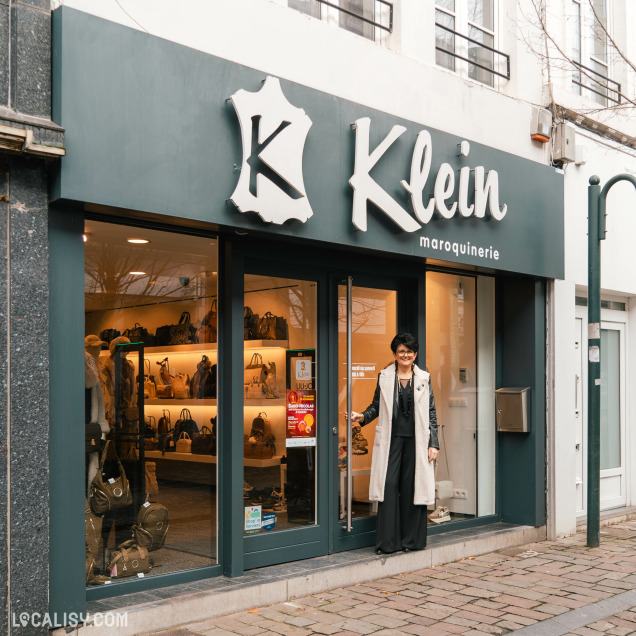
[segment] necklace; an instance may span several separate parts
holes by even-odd
[[[413,394],[412,396],[412,380],[413,376],[412,375],[408,378],[398,378],[398,389],[399,406],[402,413],[407,420],[410,417]],[[405,386],[402,386],[402,384],[399,380],[403,379],[408,380]],[[407,392],[407,386],[409,390]]]

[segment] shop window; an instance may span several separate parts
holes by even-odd
[[[316,487],[317,481],[316,456],[319,416],[317,409],[316,308],[317,299],[315,282],[255,275],[245,275],[244,318],[244,532],[249,535],[294,528],[316,524]]]
[[[213,565],[217,562],[217,458],[216,429],[217,401],[216,388],[217,366],[216,323],[217,297],[217,242],[213,239],[89,221],[85,225],[85,302],[86,400],[87,582],[91,584],[112,583]]]
[[[450,521],[495,514],[495,500],[494,317],[494,284],[491,278],[428,272],[426,278],[426,363],[429,370],[436,403],[439,430],[440,452],[436,467],[436,505],[448,509]]]
[[[436,61],[437,65],[460,73],[489,86],[493,86],[495,74],[509,79],[509,56],[494,49],[495,41],[494,0],[437,0],[435,14],[435,33]]]

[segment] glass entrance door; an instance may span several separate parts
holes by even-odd
[[[349,410],[362,411],[371,403],[376,387],[379,372],[393,361],[389,344],[397,332],[398,308],[398,290],[354,285],[354,280],[350,277],[338,287],[338,425],[333,431],[338,437],[338,536],[343,537],[374,531],[377,503],[369,502],[369,480],[374,441],[375,423],[362,427],[356,424],[350,429],[344,416]]]

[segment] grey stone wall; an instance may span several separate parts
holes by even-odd
[[[21,612],[45,614],[49,609],[49,337],[48,222],[48,164],[43,160],[0,150],[0,633],[13,636],[47,634],[49,629],[18,625]],[[0,125],[32,130],[36,143],[63,145],[62,130],[51,121],[51,23],[50,0],[0,0]]]

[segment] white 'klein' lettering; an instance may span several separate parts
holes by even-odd
[[[435,210],[445,219],[452,219],[458,211],[463,218],[473,216],[484,219],[487,206],[490,216],[497,221],[501,221],[507,213],[507,204],[499,205],[498,173],[491,169],[486,175],[484,166],[474,167],[474,204],[468,204],[469,192],[470,168],[466,166],[460,169],[457,199],[450,206],[446,203],[452,198],[455,190],[455,172],[450,164],[442,163],[436,176],[433,190],[434,196],[424,205],[423,192],[429,177],[432,160],[432,141],[429,131],[423,130],[418,133],[412,156],[409,182],[401,179],[400,184],[409,194],[415,215],[420,223],[427,224],[431,219]],[[352,220],[355,227],[362,231],[367,231],[367,201],[371,201],[403,230],[410,233],[422,227],[381,187],[370,176],[370,171],[389,148],[407,129],[396,124],[373,152],[369,152],[370,117],[355,120],[354,127],[356,132],[354,173],[349,182],[354,190]]]

